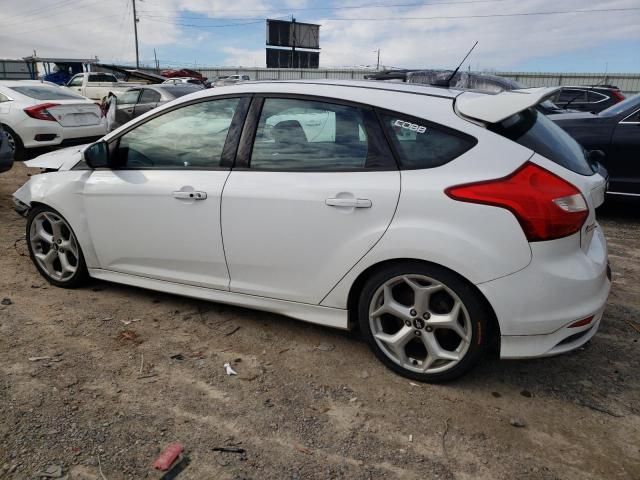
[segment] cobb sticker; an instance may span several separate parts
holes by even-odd
[[[426,127],[424,126],[420,126],[420,125],[398,119],[398,120],[395,121],[393,125],[402,128],[408,129],[417,133],[421,134],[426,132]]]

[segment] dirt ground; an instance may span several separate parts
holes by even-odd
[[[640,479],[640,208],[611,206],[599,215],[609,243],[615,282],[600,331],[586,348],[561,357],[528,361],[486,361],[463,379],[446,385],[414,384],[386,370],[355,335],[314,326],[275,315],[96,281],[76,291],[51,287],[39,275],[26,254],[23,238],[25,220],[13,212],[10,194],[27,180],[28,169],[17,163],[13,170],[0,176],[0,298],[10,298],[11,305],[0,305],[0,478],[33,479],[46,471],[73,479],[118,479],[161,478],[151,464],[168,442],[181,441],[190,462],[177,479],[566,479]],[[240,375],[228,378],[222,366],[229,360]],[[218,452],[215,447],[241,447],[245,453]]]

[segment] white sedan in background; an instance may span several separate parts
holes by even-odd
[[[604,199],[605,181],[590,165],[581,146],[533,107],[556,89],[535,89],[489,95],[439,88],[370,82],[250,82],[194,93],[165,104],[129,122],[86,149],[44,155],[26,164],[58,171],[33,177],[13,195],[17,212],[28,217],[26,232],[30,255],[37,269],[52,284],[67,288],[80,285],[89,277],[213,301],[257,308],[332,327],[358,328],[378,358],[392,370],[418,381],[442,381],[458,377],[478,363],[484,350],[496,348],[502,358],[522,358],[560,354],[584,345],[598,330],[611,285],[605,238],[594,213]]]
[[[100,107],[92,101],[65,89],[34,81],[0,81],[0,123],[5,131],[17,159],[24,155],[24,150],[31,148],[89,143],[98,139],[106,133],[106,123]]]

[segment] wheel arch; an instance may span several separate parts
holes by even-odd
[[[488,320],[489,331],[487,333],[488,343],[487,341],[488,350],[499,355],[500,343],[500,328],[496,313],[488,300],[482,292],[471,282],[462,275],[455,271],[443,265],[421,259],[411,258],[396,258],[381,261],[369,266],[359,274],[350,287],[347,299],[348,321],[349,330],[358,330],[358,301],[363,288],[366,282],[372,275],[390,265],[401,263],[412,263],[436,267],[448,270],[471,288],[478,296],[484,304],[490,314]]]

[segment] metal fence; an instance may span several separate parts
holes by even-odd
[[[544,73],[522,72],[492,72],[488,73],[510,78],[530,87],[578,85],[614,85],[618,87],[626,94],[633,94],[640,93],[640,74],[616,73]],[[212,78],[229,75],[242,74],[249,75],[252,80],[284,80],[307,79],[336,79],[340,80],[353,79],[363,79],[365,75],[372,73],[376,70],[352,69],[277,69],[255,68],[234,68],[223,67],[219,68],[206,68],[198,69],[203,75]]]
[[[495,72],[495,74],[501,76],[512,79],[530,87],[558,86],[579,85],[615,85],[627,95],[640,93],[640,74],[610,73],[541,73],[519,72]]]

